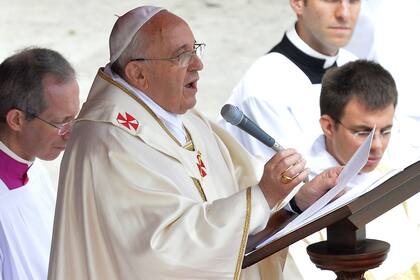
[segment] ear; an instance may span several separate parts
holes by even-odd
[[[306,4],[305,5],[305,0],[290,0],[290,5],[291,7],[294,11],[298,17],[302,15],[302,12],[303,8]]]
[[[8,111],[6,115],[6,122],[7,124],[10,128],[11,129],[15,131],[21,131],[25,120],[25,114],[21,111],[17,109],[12,109]]]
[[[142,64],[144,63],[138,63],[134,61],[130,61],[126,66],[124,70],[124,73],[126,78],[129,83],[142,91],[145,91],[148,87],[148,82],[145,73],[146,67]]]
[[[323,132],[327,139],[331,139],[333,137],[335,130],[335,121],[328,115],[325,114],[321,116],[319,122],[323,131]]]

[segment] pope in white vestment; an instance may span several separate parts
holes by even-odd
[[[252,267],[241,271],[241,266],[248,234],[265,226],[269,209],[262,192],[256,186],[260,175],[254,161],[228,133],[209,122],[193,109],[181,116],[188,139],[187,144],[181,145],[156,115],[135,92],[113,78],[100,69],[74,127],[73,134],[62,160],[49,275],[49,279],[102,279],[282,279],[281,273],[286,252],[280,252]]]
[[[407,202],[404,202],[372,221],[366,225],[366,238],[383,240],[391,244],[391,248],[386,259],[382,265],[375,269],[368,271],[365,276],[367,280],[392,279],[418,279],[420,264],[420,237],[416,229],[416,225],[411,219],[407,212]],[[301,277],[295,279],[333,279],[335,274],[330,271],[319,270],[310,260],[306,250],[307,245],[326,239],[326,231],[324,230],[308,237],[294,244],[289,247],[289,253],[295,261]],[[308,166],[311,170],[311,178],[328,168],[339,165],[337,161],[331,154],[326,151],[325,142],[325,137],[322,135],[317,138],[306,157]],[[399,168],[386,161],[387,155],[385,154],[383,159],[376,169],[371,172],[365,173],[360,173],[349,183],[348,188],[369,186],[395,168]]]
[[[48,173],[39,161],[30,162],[21,158],[0,142],[0,166],[1,170],[0,183],[0,280],[38,280],[47,279],[48,264],[51,241],[53,218],[55,202],[55,192],[51,184]],[[18,182],[22,177],[25,182]]]

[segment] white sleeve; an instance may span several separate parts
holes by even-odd
[[[248,117],[254,121],[281,145],[285,148],[300,148],[302,145],[300,137],[302,133],[301,129],[294,116],[287,106],[274,106],[264,99],[259,98],[255,96],[251,96],[238,105]],[[251,136],[247,135],[250,139],[250,150],[254,155],[261,156],[267,160],[269,160],[275,153],[272,149],[266,146]]]
[[[252,195],[253,199],[251,208],[252,207],[250,223],[249,234],[254,234],[264,229],[267,224],[271,214],[270,208],[259,186],[252,186]]]

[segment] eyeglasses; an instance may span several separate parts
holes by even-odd
[[[324,2],[331,3],[339,3],[341,4],[345,1],[341,0],[324,0]],[[348,0],[349,4],[356,4],[360,3],[360,0]]]
[[[362,140],[366,139],[369,135],[373,129],[374,128],[354,129],[350,128],[344,125],[340,120],[334,119],[334,121],[341,125],[344,128],[348,131],[356,138]],[[392,125],[391,127],[387,127],[383,129],[377,131],[382,139],[386,139],[390,137],[391,135],[392,129]],[[375,137],[377,136],[379,135],[375,135]]]
[[[61,136],[62,136],[70,132],[71,132],[73,125],[75,120],[71,120],[71,121],[59,124],[55,124],[48,121],[38,116],[37,114],[29,112],[24,112],[26,113],[32,117],[37,119],[57,129],[58,129],[58,135]]]
[[[195,55],[200,59],[204,58],[203,57],[204,51],[206,44],[202,43],[196,43],[193,50],[184,52],[174,57],[166,58],[141,58],[131,59],[131,61],[138,61],[159,60],[170,60],[177,61],[180,66],[183,67],[187,67],[189,64],[193,56]]]

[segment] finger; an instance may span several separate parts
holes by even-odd
[[[280,181],[283,185],[287,185],[288,189],[293,188],[305,179],[309,174],[309,169],[302,169],[302,170],[295,174],[294,176],[290,177],[284,174],[280,175]]]
[[[293,154],[291,154],[288,156],[278,160],[278,161],[274,163],[277,171],[283,174],[284,173],[288,171],[292,168],[297,164],[301,162],[304,162],[305,165],[306,163],[298,152]]]
[[[300,173],[296,174],[293,180],[295,183],[299,183],[303,181],[304,179],[308,177],[310,170],[308,168],[304,168],[306,169],[303,169]]]
[[[337,179],[341,172],[343,168],[343,166],[338,166],[327,169],[324,173],[325,177],[326,178],[330,178]]]
[[[281,151],[277,153],[272,157],[270,161],[277,162],[279,162],[289,157],[299,153],[294,149],[289,148]]]
[[[298,153],[297,150],[296,150],[292,148],[287,148],[289,149],[285,149],[278,152],[277,154],[281,156],[282,157],[286,157],[291,155],[294,154]]]
[[[294,177],[300,173],[305,169],[306,161],[303,159],[301,159],[294,164],[289,166],[283,173],[283,175],[285,175],[289,177]]]
[[[313,185],[315,186],[319,193],[324,193],[326,192],[337,184],[338,180],[338,172],[335,172],[339,169],[332,168],[327,170],[315,177],[313,181]]]

